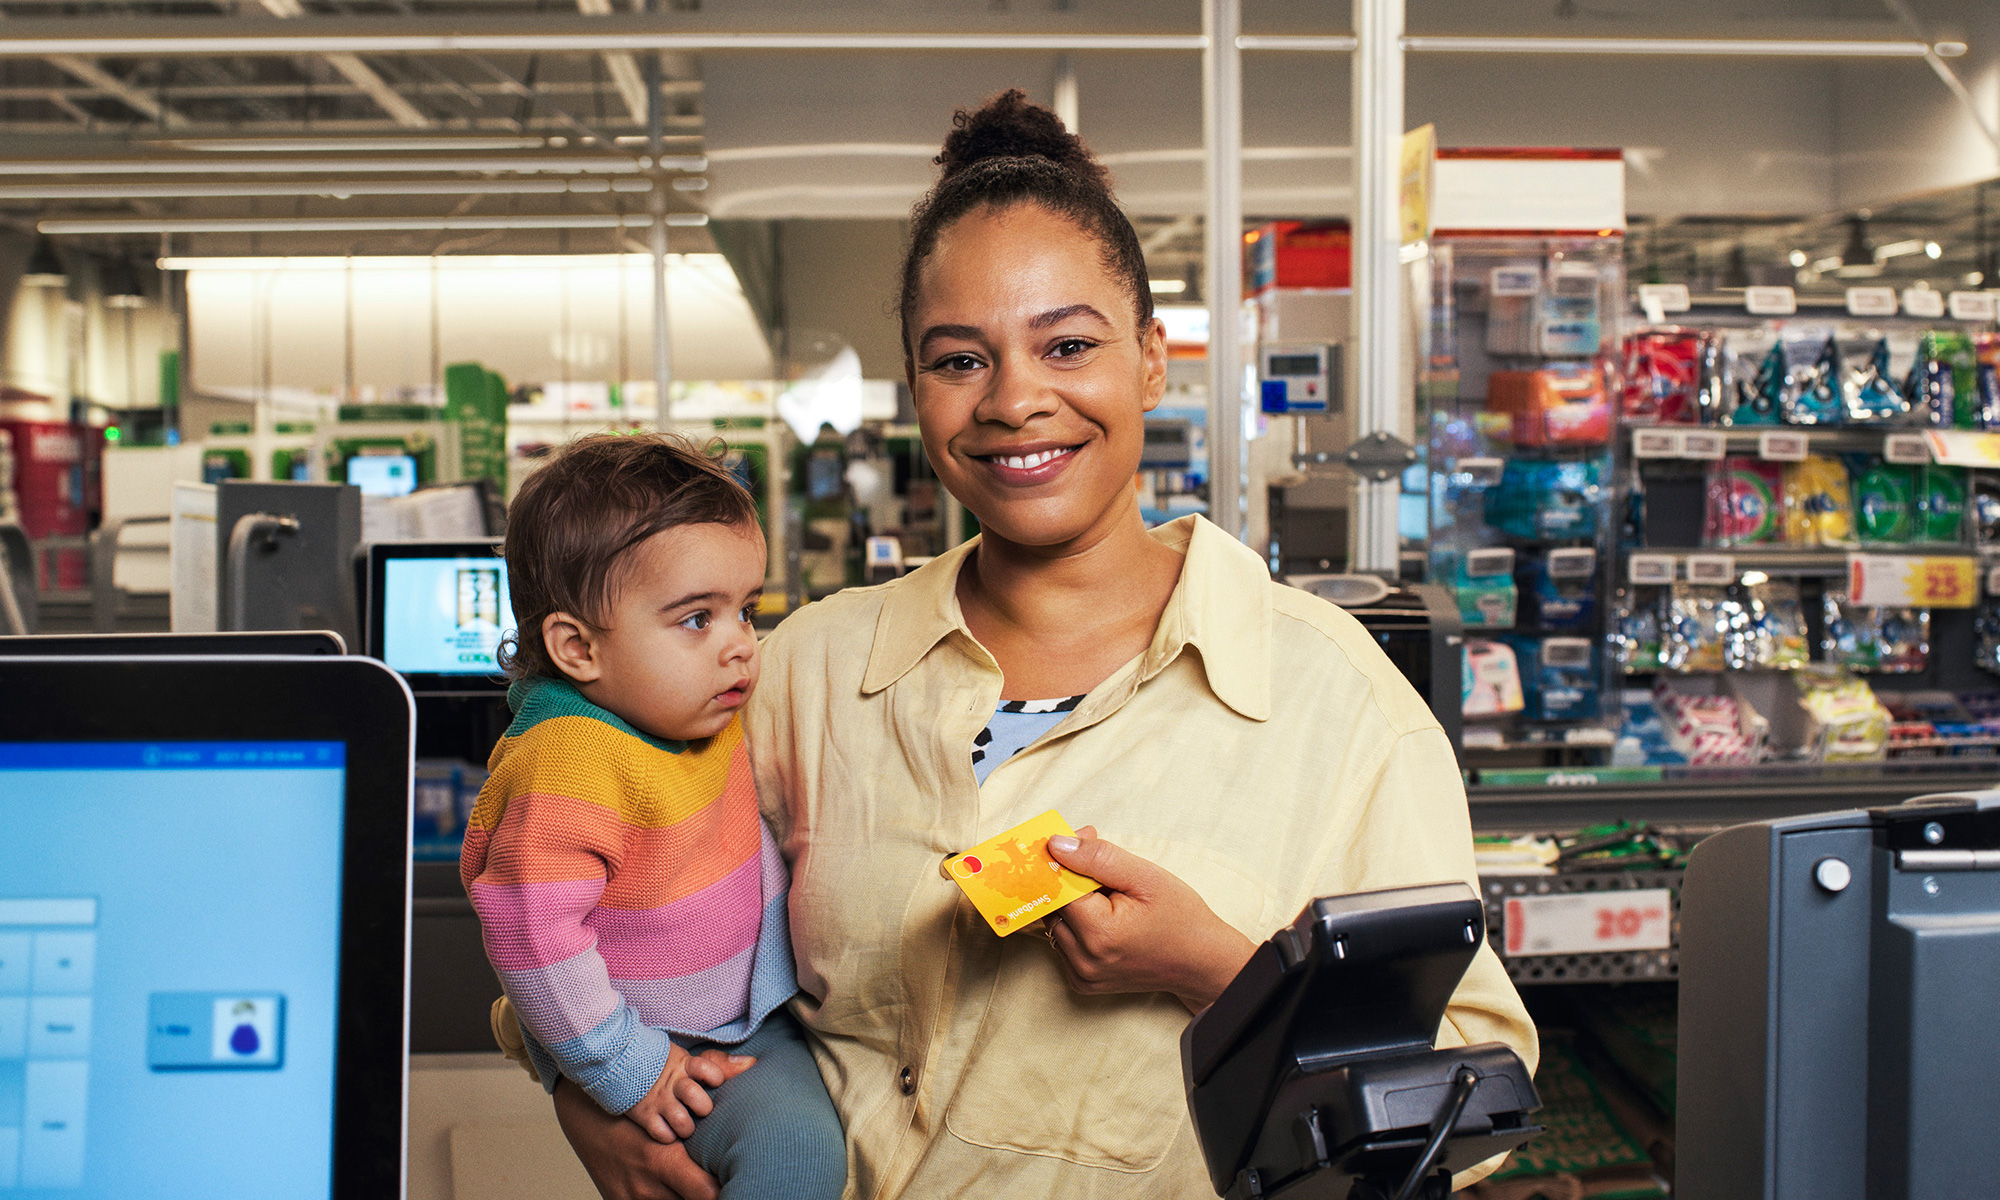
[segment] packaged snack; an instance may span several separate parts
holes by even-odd
[[[1915,476],[1910,466],[1876,460],[1855,473],[1853,488],[1855,522],[1861,543],[1896,544],[1912,541],[1917,531],[1915,504]]]
[[[1910,413],[1919,424],[1935,427],[1948,427],[1952,425],[1955,402],[1955,390],[1949,366],[1932,359],[1926,359],[1920,351],[1906,380],[1904,391]]]
[[[1781,531],[1784,474],[1782,466],[1752,457],[1730,457],[1719,460],[1709,474],[1704,540],[1707,545],[1726,547],[1776,541]]]
[[[1873,670],[1879,660],[1878,610],[1847,604],[1845,592],[1829,589],[1824,595],[1822,603],[1824,630],[1821,649],[1823,661],[1849,669],[1865,671]]]
[[[1723,595],[1715,602],[1714,619],[1721,642],[1724,668],[1730,670],[1750,669],[1759,666],[1757,629],[1749,596],[1741,586],[1733,585],[1723,589]]]
[[[1979,605],[1974,615],[1975,647],[1975,666],[1992,673],[2000,674],[2000,601],[1989,599]]]
[[[1866,683],[1838,668],[1816,663],[1791,675],[1800,695],[1800,703],[1819,728],[1824,741],[1823,757],[1828,761],[1869,761],[1884,757],[1891,718]]]
[[[1784,423],[1798,425],[1822,425],[1838,423],[1844,414],[1837,342],[1831,335],[1818,343],[1781,343],[1779,348],[1789,362],[1788,377],[1779,396],[1779,416]]]
[[[1852,490],[1847,469],[1839,459],[1823,456],[1813,456],[1785,467],[1782,494],[1785,518],[1783,541],[1800,546],[1851,546],[1856,542],[1852,504]]]
[[[1982,548],[2000,545],[2000,479],[1983,473],[1973,477],[1973,491],[1970,503],[1976,541]]]
[[[1642,423],[1689,424],[1700,420],[1703,348],[1707,339],[1698,331],[1676,328],[1643,330],[1625,339],[1621,409],[1625,419]]]
[[[1737,698],[1726,694],[1706,695],[1686,694],[1674,691],[1663,679],[1655,682],[1654,703],[1671,747],[1692,765],[1736,765],[1756,762],[1761,752],[1761,740],[1754,731],[1756,722],[1748,720]]]
[[[1469,637],[1465,642],[1462,675],[1462,713],[1468,719],[1499,716],[1522,711],[1525,703],[1518,663],[1513,649],[1504,643]]]
[[[1610,437],[1610,409],[1604,382],[1604,372],[1594,363],[1556,363],[1529,371],[1495,371],[1489,377],[1486,404],[1487,412],[1509,417],[1507,439],[1520,446],[1567,445],[1601,445]]]
[[[1544,630],[1567,631],[1589,628],[1595,616],[1596,550],[1588,548],[1552,549],[1537,557],[1531,565],[1531,585],[1537,625]]]
[[[1930,462],[1921,468],[1917,495],[1919,539],[1928,542],[1956,543],[1962,541],[1966,500],[1966,492],[1963,471]]]
[[[1515,551],[1505,548],[1472,549],[1457,560],[1452,580],[1452,587],[1459,606],[1463,623],[1469,629],[1511,629],[1517,620],[1518,592],[1514,578]]]
[[[1732,408],[1727,423],[1734,425],[1773,425],[1778,423],[1782,397],[1791,386],[1791,378],[1782,341],[1773,344],[1754,369],[1740,361],[1732,366],[1735,382]]]
[[[1662,648],[1660,607],[1658,594],[1649,594],[1641,601],[1628,589],[1620,589],[1620,600],[1611,641],[1619,668],[1624,674],[1649,673],[1660,670]]]
[[[2000,428],[2000,366],[1992,362],[1981,361],[1976,367],[1976,384],[1977,400],[1974,412],[1976,427],[1983,429]]]
[[[1978,428],[1977,355],[1972,339],[1967,333],[1956,331],[1933,331],[1920,338],[1919,359],[1929,358],[1950,370],[1953,393],[1952,424],[1959,428]]]
[[[1765,669],[1794,670],[1805,666],[1809,660],[1808,634],[1799,588],[1796,582],[1772,580],[1750,587],[1753,642],[1752,665]]]
[[[1724,669],[1723,632],[1719,625],[1718,607],[1723,590],[1713,587],[1676,583],[1670,592],[1667,607],[1666,625],[1662,632],[1661,669],[1678,672],[1718,671]]]
[[[1597,533],[1597,513],[1602,468],[1599,461],[1541,462],[1509,459],[1504,466],[1500,483],[1485,493],[1485,521],[1508,536],[1523,540],[1592,538]]]
[[[1844,360],[1854,365],[1841,372],[1841,394],[1847,421],[1861,423],[1889,423],[1901,420],[1909,411],[1908,403],[1890,378],[1890,349],[1887,337],[1876,337],[1871,346],[1861,344]]]
[[[1930,650],[1930,614],[1928,609],[1914,608],[1882,608],[1877,611],[1877,636],[1879,641],[1875,671],[1879,673],[1917,673],[1928,669]]]

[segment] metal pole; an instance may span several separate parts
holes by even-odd
[[[1207,444],[1209,467],[1209,516],[1233,538],[1243,536],[1242,358],[1238,332],[1241,297],[1242,196],[1241,189],[1242,129],[1241,63],[1236,41],[1240,25],[1239,0],[1203,0],[1205,46],[1203,57],[1204,131],[1207,195],[1205,263],[1210,326],[1208,355],[1210,399]]]
[[[1358,43],[1352,69],[1356,206],[1353,234],[1354,332],[1357,369],[1356,439],[1378,432],[1400,437],[1400,156],[1404,108],[1404,0],[1353,0],[1353,23]],[[1394,575],[1398,568],[1397,507],[1400,482],[1396,477],[1380,482],[1357,477],[1351,532],[1350,570]]]
[[[656,423],[663,428],[670,418],[671,347],[669,330],[666,195],[669,185],[658,165],[664,150],[664,115],[659,53],[647,55],[645,67],[647,94],[647,122],[649,153],[654,161],[655,187],[648,197],[650,214],[649,245],[652,260],[653,372],[656,389]],[[649,12],[658,11],[658,0],[648,0],[646,7]]]

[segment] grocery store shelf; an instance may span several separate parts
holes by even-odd
[[[1564,772],[1570,783],[1561,787],[1470,787],[1468,793],[1472,823],[1477,832],[1562,832],[1622,819],[1678,828],[1715,828],[1781,817],[1894,804],[1925,793],[2000,788],[2000,762],[1989,758],[1948,765],[1930,759],[1908,764],[1890,763],[1687,769],[1681,778],[1643,785],[1593,785],[1580,781],[1591,774],[1587,767]]]

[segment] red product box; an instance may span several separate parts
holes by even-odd
[[[1638,332],[1625,339],[1621,410],[1626,419],[1671,424],[1689,424],[1698,422],[1700,406],[1702,334],[1696,330],[1658,329]]]
[[[1558,364],[1530,371],[1495,371],[1488,379],[1486,411],[1511,417],[1511,441],[1518,446],[1569,445],[1599,445],[1610,438],[1610,410],[1601,370],[1593,364]]]
[[[1292,220],[1269,223],[1245,233],[1245,274],[1247,294],[1256,295],[1272,287],[1342,289],[1351,288],[1352,233],[1347,221],[1307,222]]]
[[[96,431],[69,423],[1,420],[0,427],[10,433],[15,468],[14,485],[23,530],[31,540],[86,534],[94,501],[89,484],[95,481],[90,443]],[[86,587],[86,553],[80,549],[60,549],[41,555],[41,587],[71,589]]]

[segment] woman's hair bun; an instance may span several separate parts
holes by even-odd
[[[1030,102],[1025,93],[1018,88],[1008,90],[991,99],[976,111],[957,110],[953,118],[954,131],[948,135],[936,161],[942,168],[942,178],[947,179],[980,162],[992,159],[1042,157],[1109,188],[1108,173],[1093,157],[1078,136],[1069,132],[1053,111]]]

